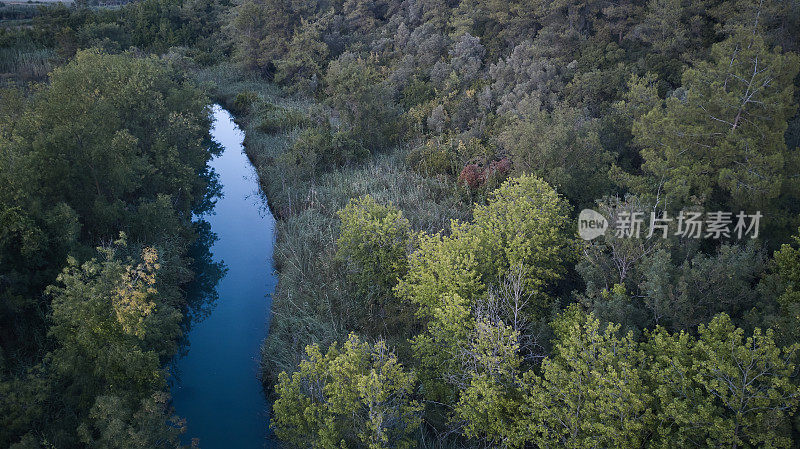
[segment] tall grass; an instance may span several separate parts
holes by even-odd
[[[350,331],[358,331],[364,320],[375,319],[366,315],[365,305],[347,279],[343,268],[335,257],[335,246],[339,231],[339,221],[335,214],[353,198],[369,194],[381,203],[390,203],[402,210],[416,231],[435,232],[447,228],[452,219],[468,220],[471,208],[470,199],[449,180],[422,176],[406,166],[406,149],[402,147],[380,153],[360,164],[346,167],[325,167],[313,176],[303,175],[280,157],[289,150],[293,140],[309,121],[298,118],[298,114],[308,115],[313,105],[310,101],[286,96],[276,87],[257,79],[247,77],[231,66],[217,66],[198,72],[197,80],[207,85],[218,101],[229,109],[245,108],[236,115],[236,120],[245,132],[245,150],[257,170],[263,191],[273,212],[278,219],[275,260],[280,282],[272,299],[272,314],[269,334],[262,347],[262,379],[268,389],[272,387],[281,371],[293,371],[304,353],[305,346],[314,342],[326,346],[336,340],[342,341]],[[244,92],[248,100],[236,101],[238,95]]]
[[[22,82],[40,81],[45,79],[53,67],[53,61],[56,55],[54,51],[50,49],[43,49],[30,46],[24,47],[10,47],[0,48],[0,73],[6,77]]]

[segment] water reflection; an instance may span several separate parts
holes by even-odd
[[[185,344],[172,366],[171,390],[175,414],[186,419],[187,430],[185,444],[197,437],[202,448],[260,448],[274,445],[267,440],[269,408],[258,375],[260,341],[266,336],[269,305],[268,295],[274,290],[277,280],[273,272],[272,260],[275,223],[261,196],[255,171],[243,152],[242,141],[243,135],[226,111],[216,106],[213,136],[224,148],[224,152],[212,160],[211,167],[218,175],[223,195],[217,200],[212,213],[197,221],[198,240],[194,248],[194,270],[197,276],[188,292],[189,302],[185,331]]]
[[[193,324],[201,321],[209,315],[216,304],[219,295],[216,288],[219,282],[228,270],[224,262],[214,260],[211,249],[218,239],[217,233],[212,232],[210,222],[203,220],[195,223],[197,239],[190,250],[190,255],[192,259],[192,270],[196,274],[194,280],[187,289],[187,307],[186,332],[190,329]]]

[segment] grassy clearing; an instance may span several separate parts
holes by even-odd
[[[436,232],[447,227],[452,219],[470,219],[471,199],[460,188],[444,178],[426,177],[408,168],[405,162],[407,149],[400,147],[380,153],[361,163],[342,167],[325,167],[309,177],[281,157],[289,150],[294,139],[305,127],[312,126],[311,112],[315,105],[311,102],[286,96],[277,87],[256,79],[245,77],[234,67],[218,66],[199,72],[196,79],[207,84],[220,103],[234,112],[237,121],[244,131],[246,152],[256,168],[270,207],[278,219],[275,259],[280,282],[273,298],[270,332],[262,347],[262,378],[268,389],[274,385],[279,372],[294,370],[307,344],[315,342],[326,345],[335,340],[342,341],[350,331],[364,328],[365,320],[375,320],[347,280],[342,264],[334,258],[340,223],[335,213],[354,198],[369,194],[382,204],[391,203],[401,210],[416,231]]]
[[[51,49],[42,49],[31,46],[22,48],[0,48],[0,77],[14,81],[18,83],[24,83],[44,80],[53,67],[53,61],[55,54]]]

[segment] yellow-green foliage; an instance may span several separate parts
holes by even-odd
[[[519,352],[519,332],[502,323],[493,323],[487,320],[477,320],[471,341],[466,351],[471,357],[461,362],[465,369],[463,383],[454,412],[457,419],[464,422],[464,432],[468,437],[481,438],[490,443],[508,446],[513,446],[518,439],[516,424],[521,412],[520,369],[522,361]]]
[[[564,271],[563,264],[574,257],[574,238],[568,230],[568,203],[546,183],[537,177],[525,175],[504,182],[498,189],[491,193],[487,205],[475,205],[472,223],[452,222],[449,236],[421,236],[419,248],[409,259],[409,273],[397,290],[407,298],[420,306],[420,314],[429,315],[444,295],[455,293],[467,299],[479,297],[488,285],[495,283],[512,268],[519,268],[523,270],[527,288],[543,302],[546,297],[545,289],[548,284],[560,278]]]
[[[361,340],[352,333],[340,348],[335,342],[324,355],[317,344],[306,346],[306,357],[292,375],[281,372],[276,390],[278,397],[273,406],[272,427],[278,437],[298,447],[328,448],[365,447],[372,449],[412,447],[414,441],[411,437],[419,426],[422,406],[412,398],[415,382],[414,374],[405,370],[382,340],[372,345]]]
[[[553,356],[543,361],[541,377],[528,370],[524,375],[527,388],[520,428],[520,442],[531,441],[541,448],[577,448],[593,447],[640,448],[653,417],[650,408],[650,395],[647,389],[644,367],[645,354],[630,334],[622,336],[618,334],[619,325],[610,324],[604,328],[595,316],[582,314],[572,307],[554,323],[557,337]]]
[[[792,380],[796,368],[795,361],[800,345],[796,344],[781,348],[776,345],[773,331],[756,328],[750,336],[745,336],[744,330],[733,325],[727,314],[719,314],[707,325],[699,325],[699,337],[695,338],[683,332],[671,335],[662,329],[656,330],[649,343],[649,351],[654,358],[651,373],[658,409],[660,445],[667,448],[700,445],[710,447],[792,447],[791,439],[785,436],[789,425],[788,416],[796,410],[800,389]]]
[[[549,185],[539,178],[527,174],[505,182],[489,196],[488,205],[475,205],[473,230],[477,235],[487,260],[489,272],[484,274],[495,277],[484,280],[493,281],[513,267],[521,267],[529,289],[537,295],[543,295],[545,286],[561,277],[565,271],[564,264],[573,259],[574,239],[571,232],[568,203]]]
[[[150,348],[149,340],[163,332],[174,335],[180,332],[178,327],[180,316],[173,308],[163,305],[159,309],[154,285],[158,268],[157,254],[153,248],[143,249],[141,263],[124,263],[116,256],[114,248],[99,248],[104,260],[92,259],[79,266],[73,257],[58,278],[58,284],[47,289],[53,296],[52,326],[49,333],[62,345],[52,354],[52,362],[60,373],[82,375],[84,383],[95,382],[118,393],[122,387],[147,394],[149,388],[157,388],[164,385],[158,362],[160,353]],[[88,369],[96,378],[90,381],[85,373],[79,373],[79,369]],[[119,240],[116,245],[125,246],[124,240]]]
[[[783,436],[789,425],[789,417],[796,408],[800,389],[792,381],[798,344],[778,348],[771,330],[765,333],[756,328],[750,336],[734,325],[726,314],[717,315],[708,325],[698,326],[698,338],[684,332],[671,335],[660,327],[641,344],[629,334],[620,336],[619,325],[604,325],[592,314],[587,315],[573,305],[554,322],[556,334],[553,354],[543,361],[540,370],[521,371],[517,352],[516,335],[499,325],[494,331],[478,333],[486,344],[472,344],[470,349],[485,362],[472,365],[471,377],[455,408],[455,418],[462,423],[467,436],[506,447],[575,448],[596,447],[639,448],[644,446],[658,448],[711,447],[791,447],[791,440]]]
[[[641,447],[645,426],[652,417],[645,387],[642,366],[644,354],[630,335],[622,337],[617,335],[618,326],[602,327],[595,317],[581,313],[577,308],[571,308],[554,323],[557,335],[553,356],[543,361],[541,376],[532,371],[521,372],[516,343],[517,337],[507,329],[504,337],[498,338],[503,327],[497,325],[494,333],[483,332],[484,347],[504,348],[505,357],[483,365],[473,376],[468,387],[463,391],[456,409],[457,418],[466,422],[465,433],[471,437],[506,446],[519,447],[532,443],[541,448],[585,448],[598,444],[602,447]]]
[[[337,256],[347,261],[352,271],[352,275],[363,293],[373,292],[381,294],[390,291],[407,269],[407,255],[411,234],[410,223],[396,207],[378,204],[369,194],[358,199],[351,200],[348,205],[337,213],[341,221],[341,232],[337,242]]]
[[[445,379],[459,372],[457,359],[474,327],[472,309],[486,295],[487,287],[501,281],[512,269],[520,271],[524,278],[523,287],[533,300],[523,312],[533,318],[537,316],[549,301],[546,288],[563,274],[564,262],[573,258],[574,238],[568,230],[568,204],[548,184],[536,177],[525,175],[505,182],[498,189],[491,193],[487,205],[475,205],[472,223],[452,222],[450,236],[421,236],[419,249],[409,257],[409,273],[397,287],[398,293],[418,307],[418,314],[429,321],[425,332],[414,339],[415,351],[426,371],[425,381]],[[430,391],[447,392],[439,388],[429,386]]]
[[[476,248],[479,242],[468,230],[468,225],[453,221],[451,236],[421,236],[419,249],[409,257],[409,274],[398,286],[398,293],[418,307],[417,313],[419,317],[428,321],[426,331],[413,339],[414,352],[424,370],[422,378],[428,392],[434,397],[448,394],[437,381],[442,377],[453,375],[459,371],[457,356],[473,328],[471,312],[472,306],[487,291],[481,279]]]

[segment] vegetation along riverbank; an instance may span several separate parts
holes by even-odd
[[[208,137],[209,98],[229,109],[245,133],[245,147],[276,219],[275,267],[279,275],[268,333],[261,348],[261,378],[273,401],[270,428],[289,447],[621,447],[797,447],[800,436],[798,367],[800,287],[800,117],[798,109],[800,7],[796,1],[598,1],[348,0],[145,0],[110,9],[81,4],[28,11],[2,6],[0,137],[0,209],[0,293],[2,309],[1,444],[30,447],[175,447],[182,426],[165,401],[163,365],[177,350],[191,305],[181,299],[194,270],[188,251],[210,241],[190,218],[214,203],[214,175],[204,168],[216,149]],[[606,233],[592,241],[580,238],[578,216],[586,208]]]

